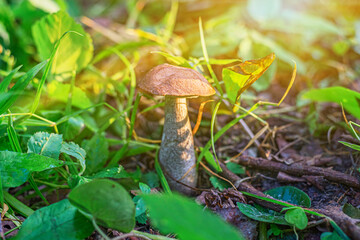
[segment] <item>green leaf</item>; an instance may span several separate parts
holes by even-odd
[[[360,209],[355,207],[350,204],[346,203],[343,207],[342,209],[345,214],[346,214],[352,218],[356,219],[360,219]]]
[[[142,193],[149,194],[151,193],[151,189],[147,184],[140,182],[139,185],[139,187]]]
[[[5,151],[0,151],[0,177],[2,181],[3,187],[16,187],[26,182],[31,172],[41,171],[52,168],[58,167],[62,165],[62,162],[57,160],[33,153],[27,153],[29,154],[15,152]]]
[[[2,93],[6,92],[7,89],[13,77],[18,71],[21,67],[20,65],[19,67],[18,67],[10,72],[1,82],[0,85],[0,93]]]
[[[158,51],[153,51],[150,53],[155,53],[159,54],[163,56],[169,61],[179,66],[191,68],[191,66],[188,61],[184,58],[180,56],[174,56],[170,54],[164,52]]]
[[[108,158],[109,152],[108,147],[109,147],[105,137],[100,135],[94,135],[90,140],[85,142],[82,147],[83,147],[87,154],[86,165],[87,169],[86,170],[87,174],[95,172],[100,169],[103,168]]]
[[[92,181],[92,179],[85,177],[77,175],[72,175],[68,177],[67,182],[70,188],[73,189],[79,185]]]
[[[232,172],[236,174],[243,174],[245,173],[245,169],[241,166],[240,165],[233,162],[229,162],[227,163],[226,164],[227,168]]]
[[[42,155],[48,157],[56,159],[59,159],[60,151],[62,147],[62,135],[44,132],[38,132],[31,136],[31,137],[28,142],[28,153],[34,153]]]
[[[302,206],[307,208],[311,207],[311,201],[309,197],[306,193],[299,189],[295,187],[289,186],[283,186],[266,191],[265,194],[267,194],[275,198],[276,199],[280,200],[296,205]]]
[[[198,205],[189,199],[175,194],[151,194],[142,196],[148,209],[152,224],[164,234],[172,233],[176,233],[178,239],[195,240],[217,240],[221,239],[234,240],[246,239],[230,225],[226,223],[219,217]]]
[[[303,209],[298,207],[297,208],[289,209],[285,214],[285,219],[289,224],[294,225],[295,225],[295,227],[301,230],[305,229],[308,223],[308,220],[306,215]]]
[[[0,93],[0,114],[4,113],[7,109],[11,107],[12,105],[20,95],[28,84],[36,75],[45,65],[47,61],[45,61],[40,63],[27,72],[24,76],[22,76],[10,90],[6,93]]]
[[[346,146],[351,148],[357,151],[360,151],[360,145],[346,142],[342,141],[338,141],[341,143]]]
[[[117,179],[126,178],[130,177],[129,173],[124,170],[123,166],[118,166],[120,167],[115,167],[102,170],[91,176],[88,177],[92,179],[99,178],[113,178]]]
[[[142,182],[143,180],[148,186],[152,188],[156,188],[160,186],[159,179],[158,175],[154,172],[149,172],[145,174],[144,174],[142,178]]]
[[[128,192],[119,184],[113,181],[105,179],[96,179],[92,181],[78,186],[70,192],[69,197],[70,202],[79,209],[89,214],[102,226],[118,230],[124,232],[129,232],[135,227],[135,206]]]
[[[360,119],[360,114],[359,107],[360,93],[351,90],[340,86],[331,87],[322,89],[313,89],[308,91],[303,94],[302,98],[309,99],[314,101],[323,102],[332,102],[342,104],[346,111],[347,111],[355,117]]]
[[[215,159],[214,158],[213,154],[209,151],[209,148],[205,149],[200,147],[200,150],[204,152],[204,157],[208,164],[218,172],[221,172],[222,170],[220,166],[219,168],[219,166]]]
[[[68,143],[64,142],[63,142],[61,146],[60,152],[65,153],[69,155],[74,157],[79,160],[80,164],[81,164],[82,170],[80,173],[80,175],[85,171],[86,167],[85,161],[86,153],[84,149],[83,149],[78,145],[73,142]]]
[[[133,198],[136,208],[135,206],[135,215],[136,221],[140,223],[145,224],[147,220],[146,207],[143,198],[139,195],[138,195]],[[151,188],[147,185],[143,183],[139,182],[139,187],[142,193],[146,194],[150,194],[151,192]]]
[[[273,223],[283,225],[289,225],[287,221],[285,219],[284,215],[276,212],[267,210],[267,209],[263,211],[261,208],[256,208],[248,204],[246,204],[238,202],[237,205],[242,213],[248,217],[257,221]]]
[[[94,230],[93,226],[90,220],[88,219],[69,203],[67,199],[61,201],[35,211],[31,216],[26,219],[17,235],[16,234],[15,240],[19,240],[23,239],[30,240],[49,240],[47,239],[59,240],[63,239],[70,240],[83,239],[88,237]]]
[[[209,179],[214,188],[221,190],[219,191],[223,191],[223,190],[228,188],[232,186],[227,182],[214,176],[211,176]]]
[[[321,238],[319,239],[324,240],[342,240],[342,238],[335,232],[325,232],[321,234]]]
[[[236,100],[238,95],[238,91],[243,87],[245,82],[249,79],[249,76],[239,74],[229,69],[225,68],[224,68],[222,72],[222,75],[228,99],[234,104]]]
[[[225,86],[226,92],[229,99],[232,103],[235,103],[237,99],[241,94],[243,92],[253,84],[257,79],[263,75],[266,70],[270,67],[275,58],[275,54],[273,53],[269,55],[260,59],[254,60],[249,60],[228,68],[224,68],[222,72],[223,79]]]
[[[69,34],[62,40],[52,67],[52,73],[57,74],[61,74],[65,73],[70,74],[75,69],[80,70],[87,66],[91,60],[93,53],[92,41],[90,37],[79,24],[74,21],[65,11],[59,11],[59,12],[45,16],[40,20],[35,23],[32,27],[32,34],[41,59],[48,59],[50,56],[54,45],[61,37],[65,32],[72,31],[79,33],[80,34]]]
[[[52,100],[55,100],[63,103],[67,103],[70,90],[71,87],[70,84],[66,84],[55,81],[53,81],[47,85],[47,94],[50,96]],[[92,102],[91,101],[83,90],[75,86],[74,86],[72,94],[72,106],[77,107],[82,109],[91,107],[92,106]]]
[[[24,216],[25,217],[27,217],[33,214],[35,212],[31,208],[26,205],[10,194],[8,192],[4,191],[4,194],[3,192],[5,202],[10,206],[18,213]]]
[[[69,141],[67,140],[72,140],[77,136],[79,135],[81,131],[85,126],[85,124],[82,118],[78,116],[76,117],[70,117],[63,125],[62,123],[61,129],[59,126],[59,130],[63,133],[64,140]]]

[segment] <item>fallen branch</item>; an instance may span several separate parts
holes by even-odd
[[[323,209],[307,209],[327,216],[333,220],[351,239],[356,240],[360,240],[360,228],[356,226],[357,220],[353,219],[342,212],[340,208],[332,207],[334,206],[330,206]],[[242,182],[240,177],[230,171],[226,166],[226,165],[221,162],[220,163],[222,170],[221,174],[222,176],[233,182],[239,191],[250,193],[262,197],[271,198],[255,188],[251,184],[244,182]],[[259,199],[255,197],[251,197],[247,196],[256,203],[264,207],[280,212],[284,207],[278,204],[271,202]]]
[[[292,164],[290,165],[261,158],[255,158],[247,156],[241,156],[235,160],[236,162],[244,166],[252,168],[274,172],[282,172],[290,174],[296,176],[310,175],[311,176],[322,176],[329,181],[339,183],[351,187],[355,188],[360,189],[360,183],[357,178],[331,169],[309,166],[297,163]]]

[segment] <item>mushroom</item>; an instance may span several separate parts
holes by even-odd
[[[162,64],[151,69],[142,80],[138,82],[138,88],[143,91],[155,95],[165,96],[165,119],[161,145],[159,155],[159,161],[170,186],[174,190],[190,196],[194,191],[186,186],[196,187],[197,181],[197,171],[195,166],[196,162],[192,131],[188,115],[187,102],[186,98],[202,96],[209,96],[215,94],[215,90],[201,74],[193,69],[175,66],[167,64]],[[178,181],[184,184],[177,183]]]

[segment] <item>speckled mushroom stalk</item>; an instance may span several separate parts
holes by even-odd
[[[215,94],[215,91],[206,79],[198,72],[193,69],[175,66],[167,64],[162,64],[151,69],[144,78],[140,79],[137,86],[141,91],[155,95],[165,96],[165,120],[161,146],[159,156],[159,161],[170,186],[171,189],[190,196],[193,192],[193,187],[196,187],[197,179],[197,173],[195,165],[196,161],[194,150],[193,136],[188,115],[187,102],[187,97],[208,96]]]
[[[170,96],[165,96],[165,118],[161,146],[159,156],[159,160],[165,174],[172,177],[167,179],[169,184],[173,190],[189,195],[194,191],[190,188],[185,186],[175,181],[175,179],[191,187],[196,187],[197,179],[197,173],[195,165],[196,161],[194,150],[194,145],[192,131],[188,115],[187,103],[187,99],[185,98]]]

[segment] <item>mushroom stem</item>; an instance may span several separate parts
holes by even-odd
[[[165,96],[165,119],[159,158],[160,163],[166,175],[171,175],[167,179],[171,189],[187,195],[192,195],[193,190],[173,180],[175,179],[189,186],[196,187],[197,179],[197,173],[195,165],[196,161],[194,150],[194,145],[191,127],[188,115],[187,102],[186,98],[182,98],[170,96]],[[183,177],[187,172],[187,176]]]

